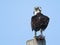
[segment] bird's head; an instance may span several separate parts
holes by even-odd
[[[34,7],[34,11],[33,14],[36,15],[37,13],[41,13],[41,7]]]

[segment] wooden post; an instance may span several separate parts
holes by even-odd
[[[46,45],[46,40],[44,39],[40,40],[33,39],[29,40],[26,42],[26,45]]]

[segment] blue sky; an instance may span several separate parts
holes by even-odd
[[[43,14],[48,16],[50,19],[49,25],[48,26],[44,32],[44,33],[46,40],[46,45],[60,45],[60,19],[59,21],[60,17],[60,0],[0,0],[0,45],[26,45],[26,41],[33,38],[34,34],[35,33],[31,31],[31,27],[30,22],[31,22],[31,18],[33,15],[33,11],[35,6],[41,6],[42,8],[42,12]]]

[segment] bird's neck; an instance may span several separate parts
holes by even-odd
[[[36,14],[41,12],[39,10],[38,9],[37,11],[35,11],[34,15],[38,15]]]

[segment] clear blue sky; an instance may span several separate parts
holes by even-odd
[[[26,45],[26,41],[33,38],[34,34],[31,30],[31,28],[30,24],[31,18],[33,15],[33,10],[35,6],[41,6],[42,8],[42,13],[48,16],[49,18],[50,16],[50,21],[48,26],[44,32],[44,33],[46,40],[46,45],[60,45],[60,0],[0,0],[0,45]]]

